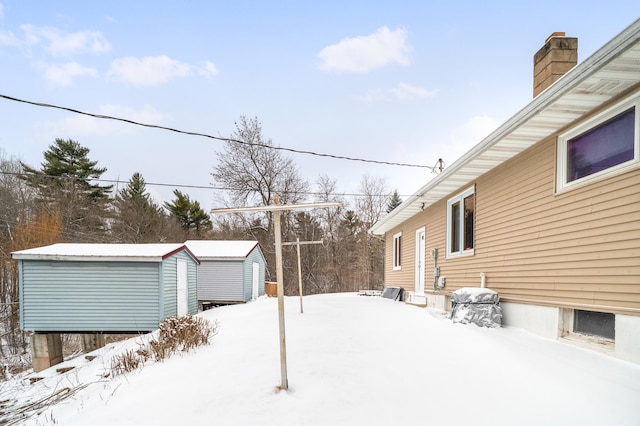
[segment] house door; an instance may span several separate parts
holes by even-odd
[[[416,249],[415,251],[416,255],[415,260],[415,294],[424,294],[425,284],[425,247],[426,231],[424,226],[416,231]]]
[[[259,295],[259,275],[260,267],[259,263],[255,262],[253,262],[252,267],[253,267],[252,272],[252,299],[256,299]]]
[[[188,282],[187,261],[183,259],[177,259],[177,316],[183,316],[188,314]]]

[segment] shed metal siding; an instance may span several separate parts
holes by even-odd
[[[181,251],[165,259],[162,263],[162,289],[164,313],[164,318],[177,315],[177,260],[178,258],[187,260],[188,286],[188,313],[193,315],[197,313],[197,266],[195,261],[186,252]]]
[[[243,293],[245,302],[252,299],[253,280],[253,262],[257,263],[260,265],[258,281],[259,282],[258,295],[264,295],[265,269],[265,263],[264,258],[259,250],[254,249],[247,258],[244,263],[244,288]]]
[[[33,331],[146,331],[157,328],[159,315],[158,268],[157,263],[49,261],[30,260],[21,262],[22,276],[20,283],[22,295],[22,321],[23,329]]]
[[[244,260],[202,260],[198,268],[198,300],[205,301],[234,301],[232,302],[244,301],[243,278]]]

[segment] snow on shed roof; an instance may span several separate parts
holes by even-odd
[[[220,258],[245,258],[253,251],[255,247],[259,245],[258,241],[244,240],[189,240],[184,243],[199,259]]]
[[[15,259],[40,260],[94,261],[126,261],[159,262],[176,253],[185,250],[199,264],[198,258],[183,244],[177,243],[135,244],[111,244],[89,243],[58,243],[51,245],[13,252],[11,256]]]

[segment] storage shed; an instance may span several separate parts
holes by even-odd
[[[197,267],[199,261],[184,244],[80,244],[60,243],[47,246],[14,252],[11,256],[19,261],[20,325],[22,329],[41,333],[134,332],[148,332],[157,329],[160,322],[168,317],[197,313]]]
[[[225,304],[246,302],[256,298],[266,292],[264,287],[266,270],[266,262],[261,248],[258,241],[190,240],[184,243],[201,261],[198,267],[198,285],[197,298],[199,303]]]

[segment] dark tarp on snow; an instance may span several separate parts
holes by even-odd
[[[451,296],[452,309],[450,318],[456,323],[463,323],[461,324],[473,323],[479,326],[490,327],[497,327],[501,326],[502,320],[502,311],[499,305],[499,296],[497,292],[487,288],[469,288],[465,287],[454,291]]]
[[[384,298],[400,301],[402,300],[403,290],[401,287],[385,286],[383,289],[381,296]]]

